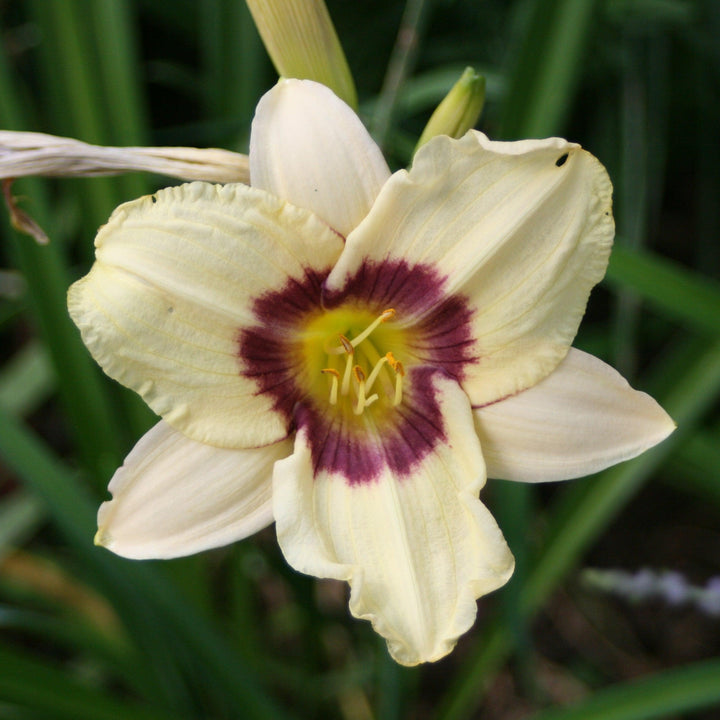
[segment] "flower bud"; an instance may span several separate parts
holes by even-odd
[[[468,67],[436,109],[427,124],[416,146],[416,151],[433,137],[440,135],[447,135],[453,138],[459,138],[475,125],[481,113],[485,98],[485,78],[477,73],[473,68]]]
[[[279,75],[287,78],[310,79],[326,85],[352,108],[357,109],[357,96],[353,80],[343,51],[326,7],[324,0],[247,0],[247,4],[269,55]]]

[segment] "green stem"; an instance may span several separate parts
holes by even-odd
[[[384,149],[390,132],[401,86],[411,72],[414,65],[430,4],[429,0],[408,0],[406,4],[395,44],[388,65],[383,85],[376,105],[372,126],[372,133],[379,146]]]

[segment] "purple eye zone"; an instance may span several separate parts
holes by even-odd
[[[288,429],[306,433],[311,448],[314,471],[343,475],[351,485],[372,482],[386,469],[399,479],[408,475],[437,444],[446,440],[445,429],[432,376],[439,371],[461,381],[467,366],[478,361],[471,331],[472,309],[463,297],[443,293],[444,279],[432,267],[395,260],[382,263],[366,262],[348,279],[340,291],[327,292],[323,287],[330,270],[320,273],[308,269],[302,278],[289,278],[282,289],[268,292],[255,299],[253,306],[256,324],[239,332],[237,344],[242,376],[255,380],[258,394],[270,396],[273,410],[285,416]],[[330,405],[319,404],[297,380],[301,375],[298,356],[293,348],[302,326],[319,313],[341,307],[347,303],[376,315],[391,306],[402,320],[412,358],[402,358],[407,374],[402,402],[390,412],[381,413],[377,418],[367,412],[361,420],[351,421],[343,412],[329,412]]]

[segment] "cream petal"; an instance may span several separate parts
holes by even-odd
[[[389,468],[413,448],[387,447],[384,427],[375,428],[375,438],[335,443],[330,462],[336,462],[340,452],[358,456],[353,465],[360,471],[376,462],[378,453],[385,454],[385,462],[370,479],[359,474],[350,478],[323,468],[323,452],[313,454],[313,441],[333,445],[329,438],[321,439],[301,422],[292,456],[276,464],[273,482],[273,505],[279,542],[289,564],[303,573],[349,581],[351,587],[350,610],[355,617],[370,620],[375,630],[387,640],[390,653],[399,663],[410,665],[437,660],[451,651],[460,635],[473,624],[476,613],[476,598],[502,586],[512,574],[514,560],[494,519],[477,497],[485,479],[484,461],[474,432],[468,399],[456,383],[438,372],[427,389],[438,399],[440,412],[435,421],[441,423],[443,438],[404,475],[394,474]]]
[[[576,145],[557,138],[542,141],[494,142],[473,130],[458,141],[438,136],[417,153],[411,172],[399,171],[385,184],[368,216],[348,238],[341,258],[328,279],[328,289],[339,289],[362,266],[371,261],[403,260],[406,264],[432,268],[442,280],[446,296],[458,295],[472,311],[473,363],[467,364],[461,379],[474,405],[485,404],[532,386],[552,371],[563,358],[574,337],[592,287],[603,277],[615,231],[610,207],[612,188],[606,172],[596,159]]]
[[[235,542],[256,532],[272,523],[272,468],[275,461],[288,455],[293,450],[291,441],[285,440],[267,447],[245,450],[220,449],[193,441],[161,421],[140,439],[111,480],[108,488],[114,498],[102,504],[99,510],[96,543],[124,557],[139,559],[179,557]]]
[[[368,213],[381,187],[391,174],[380,151],[355,113],[323,85],[308,80],[282,80],[263,97],[257,107],[251,130],[250,153],[250,176],[252,185],[266,190],[299,206],[310,209],[343,236],[347,236]]]
[[[593,356],[572,348],[556,370],[537,385],[519,394],[474,411],[476,425],[490,477],[529,482],[564,480],[592,474],[609,466],[636,456],[663,440],[674,430],[675,424],[653,398],[646,394],[632,389],[625,379],[611,367]]]
[[[244,185],[211,186],[200,182],[164,190],[118,208],[96,237],[97,261],[89,274],[71,287],[68,298],[70,313],[95,359],[109,375],[141,394],[150,407],[178,430],[198,441],[225,447],[250,447],[268,444],[286,436],[289,418],[277,410],[277,399],[264,394],[254,377],[259,371],[240,358],[241,331],[258,323],[253,307],[266,292],[294,286],[312,271],[326,273],[342,248],[342,240],[311,213]],[[284,320],[280,310],[271,322],[281,326]]]

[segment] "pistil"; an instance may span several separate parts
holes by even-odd
[[[351,340],[342,335],[338,336],[342,345],[325,349],[328,354],[341,354],[344,352],[350,352],[347,348],[347,344],[354,348],[356,347],[364,340],[381,324],[394,317],[396,311],[392,308],[388,308],[381,313],[376,319],[357,336]]]
[[[388,308],[381,313],[379,317],[374,320],[366,329],[351,341],[353,346],[356,347],[372,333],[378,326],[394,317],[396,311],[392,308]]]

